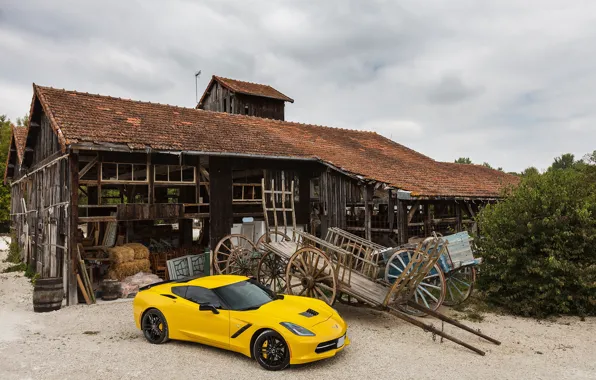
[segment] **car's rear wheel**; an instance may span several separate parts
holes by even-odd
[[[280,334],[272,330],[266,330],[260,334],[255,340],[253,346],[253,353],[256,360],[264,369],[272,371],[282,370],[288,366],[290,359],[290,355],[288,346]]]
[[[143,316],[141,325],[143,333],[145,337],[150,343],[155,344],[159,344],[164,343],[168,341],[168,327],[167,322],[164,315],[157,309],[150,309],[145,312]]]

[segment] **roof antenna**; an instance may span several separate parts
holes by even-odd
[[[198,104],[199,101],[198,96],[198,80],[201,74],[201,70],[195,72],[195,95],[196,103]]]

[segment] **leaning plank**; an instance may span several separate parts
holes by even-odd
[[[83,275],[83,280],[85,284],[89,294],[92,303],[95,303],[96,301],[93,290],[92,285],[89,278],[84,260],[82,260],[80,250],[81,252],[81,245],[77,244],[77,257],[79,261],[80,269],[80,270]]]
[[[84,298],[87,305],[90,305],[91,303],[85,287],[83,283],[79,274],[77,273],[76,275],[79,288]]]

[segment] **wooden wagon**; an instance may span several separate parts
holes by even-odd
[[[245,237],[235,236],[236,242],[225,238],[220,243],[228,249],[214,251],[214,267],[222,273],[257,274],[257,279],[275,291],[317,298],[332,306],[339,294],[354,298],[362,303],[391,312],[398,317],[435,334],[462,345],[482,355],[484,352],[446,333],[401,312],[406,306],[431,315],[497,344],[499,342],[433,310],[411,300],[420,284],[436,264],[447,244],[439,238],[428,239],[418,245],[401,274],[391,283],[383,280],[380,275],[384,269],[379,263],[382,251],[376,246],[365,241],[353,240],[345,244],[335,239],[322,239],[296,228],[293,182],[287,191],[282,183],[281,190],[275,190],[275,183],[271,181],[271,188],[267,189],[263,179],[262,188],[266,234],[258,241],[259,248]]]

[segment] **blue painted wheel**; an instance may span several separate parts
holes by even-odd
[[[417,288],[412,300],[423,306],[436,311],[442,304],[446,294],[446,286],[444,273],[437,263],[426,276]],[[392,285],[396,280],[404,271],[411,259],[414,253],[414,249],[404,249],[394,253],[388,261],[385,272],[385,280]],[[427,314],[402,304],[398,308],[405,313],[416,316],[424,316]]]
[[[448,306],[454,306],[462,303],[468,299],[472,293],[476,277],[476,268],[469,266],[456,269],[447,274],[446,279],[446,285],[447,291],[445,297],[444,304]]]

